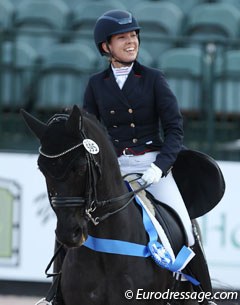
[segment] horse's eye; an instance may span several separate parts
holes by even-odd
[[[76,172],[78,175],[85,175],[86,171],[86,166],[81,166],[83,167],[78,168]]]
[[[86,173],[87,168],[87,164],[85,163],[78,163],[78,162],[72,167],[72,171],[76,174],[78,175],[82,175]]]

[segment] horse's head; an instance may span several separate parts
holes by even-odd
[[[56,235],[58,240],[62,243],[68,246],[80,246],[87,238],[89,226],[89,219],[93,222],[97,223],[96,218],[93,217],[96,202],[111,198],[112,193],[115,188],[113,182],[111,189],[106,181],[114,181],[116,178],[121,179],[120,171],[117,163],[117,159],[112,147],[99,123],[88,115],[82,113],[78,107],[74,106],[70,114],[56,114],[45,124],[23,110],[22,113],[27,124],[40,141],[41,145],[39,151],[38,165],[46,180],[47,188],[50,202],[57,216],[57,222]],[[105,149],[108,155],[102,153]]]

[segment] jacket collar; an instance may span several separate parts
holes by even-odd
[[[128,99],[134,92],[138,87],[137,85],[142,75],[142,66],[136,61],[135,61],[132,69],[121,91],[116,81],[110,64],[107,70],[105,70],[104,77],[105,83],[109,91],[115,96],[116,96],[116,100],[119,100],[128,107],[130,107],[130,103]]]
[[[135,61],[133,67],[134,75],[137,77],[141,77],[142,75],[142,65],[137,61]]]
[[[137,61],[135,61],[133,65],[132,71],[133,71],[135,76],[137,77],[141,77],[142,75],[142,65]],[[106,68],[104,75],[104,79],[110,78],[110,74],[114,73],[113,72],[111,67],[111,63],[108,68],[107,70]]]

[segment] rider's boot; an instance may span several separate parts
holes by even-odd
[[[213,295],[213,291],[210,276],[209,271],[205,257],[202,246],[198,237],[196,237],[195,240],[195,244],[191,247],[195,254],[195,255],[191,261],[190,261],[186,267],[186,274],[188,274],[192,276],[200,282],[200,285],[196,286],[193,285],[193,287],[194,291],[198,292],[202,292],[201,295],[202,297],[203,293],[210,292],[211,294],[210,299]],[[209,300],[209,296],[201,302],[198,304],[207,305],[216,305],[214,302]]]
[[[183,271],[185,273],[191,276],[200,282],[199,286],[192,285],[193,291],[199,293],[199,304],[204,305],[218,305],[212,301],[208,300],[213,294],[212,286],[208,268],[206,260],[200,243],[197,239],[192,247],[191,247],[195,254],[194,258],[191,260]],[[184,291],[187,292],[191,287],[190,282],[186,281],[176,280],[174,287],[171,289],[180,293]],[[169,301],[169,305],[178,305],[185,304],[185,301],[177,300],[173,300]],[[210,292],[211,296],[203,300],[205,292]]]

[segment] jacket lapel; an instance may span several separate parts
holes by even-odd
[[[132,69],[122,89],[122,94],[123,92],[124,96],[128,97],[135,93],[139,88],[139,84],[141,77],[141,75],[136,74],[134,70],[135,69]]]
[[[133,68],[128,76],[128,77],[121,91],[115,79],[114,75],[110,66],[106,72],[104,80],[104,83],[109,91],[110,92],[119,100],[128,107],[130,107],[129,98],[139,86],[138,85],[139,80],[140,81],[141,77],[141,73],[139,73],[139,69],[140,65],[139,63],[135,62]]]

